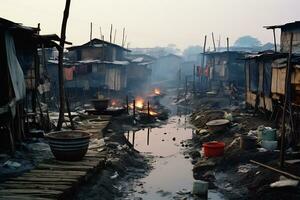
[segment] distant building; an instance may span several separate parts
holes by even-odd
[[[152,80],[155,81],[159,81],[176,80],[177,78],[177,73],[180,68],[183,61],[182,57],[178,56],[174,54],[168,54],[170,55],[159,57],[152,65]]]

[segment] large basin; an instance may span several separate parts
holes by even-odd
[[[57,160],[72,161],[77,161],[82,160],[82,159],[85,155],[88,149],[90,138],[90,134],[86,132],[80,131],[61,131],[57,132],[52,132],[46,135],[46,137],[50,146],[51,150],[53,154]]]

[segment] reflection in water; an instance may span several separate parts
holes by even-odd
[[[170,118],[167,124],[157,128],[149,128],[135,132],[130,132],[130,134],[127,138],[133,145],[136,150],[147,153],[151,153],[155,158],[153,165],[153,169],[148,176],[140,180],[143,184],[143,189],[147,193],[139,193],[139,185],[135,190],[134,197],[140,197],[146,200],[171,199],[176,196],[176,192],[183,190],[181,189],[191,190],[194,179],[192,171],[192,165],[189,159],[185,159],[181,147],[181,141],[187,140],[192,138],[193,130],[191,126],[187,122],[186,116],[174,117]],[[209,196],[213,199],[220,199],[217,193],[211,193],[210,191]],[[167,195],[162,195],[161,191],[165,191]]]

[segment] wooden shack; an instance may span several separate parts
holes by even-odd
[[[205,61],[204,65],[209,68],[209,81],[212,88],[210,89],[214,89],[218,87],[223,86],[225,87],[229,85],[230,82],[234,82],[236,86],[240,87],[244,87],[245,82],[244,77],[240,75],[245,73],[244,72],[244,60],[243,60],[246,54],[245,52],[233,51],[225,51],[223,52],[208,52],[204,53],[204,61]]]
[[[74,79],[66,79],[66,88],[70,88],[90,91],[91,95],[102,89],[107,89],[113,91],[120,91],[126,88],[127,84],[126,68],[129,64],[129,60],[126,60],[125,55],[129,50],[118,45],[103,40],[97,39],[92,39],[92,40],[82,45],[78,46],[74,46],[67,48],[69,51],[66,57],[69,59],[69,63],[73,63]]]
[[[26,127],[25,122],[26,120],[28,125],[29,115],[34,119],[37,115],[37,110],[39,99],[38,87],[42,84],[40,80],[42,72],[41,64],[38,54],[38,48],[57,45],[53,40],[58,39],[53,35],[43,36],[39,35],[39,28],[27,27],[2,18],[0,18],[0,97],[0,119],[1,143],[0,147],[5,150],[10,147],[13,152],[16,143],[21,141],[26,137],[25,132]]]
[[[275,53],[272,51],[265,51],[267,52],[262,52],[255,54],[248,55],[245,59],[245,77],[246,103],[254,108],[258,108],[270,111],[273,111],[272,88],[272,84],[274,75],[272,65],[273,67],[273,60],[285,57],[287,55],[279,53]]]

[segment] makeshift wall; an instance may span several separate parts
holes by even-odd
[[[289,51],[290,41],[291,35],[291,31],[282,31],[281,34],[281,52],[288,53]],[[294,33],[293,38],[293,53],[300,53],[300,29],[296,29],[292,31]]]
[[[117,91],[121,90],[125,88],[126,88],[127,84],[127,77],[125,71],[126,70],[122,67],[107,67],[106,69],[105,82],[106,86],[107,84],[108,89],[109,89]]]
[[[257,64],[255,60],[250,60],[249,63],[249,76],[250,82],[249,80],[250,86],[250,90],[251,92],[255,92],[255,94],[258,90],[259,78],[259,67],[258,62]]]

